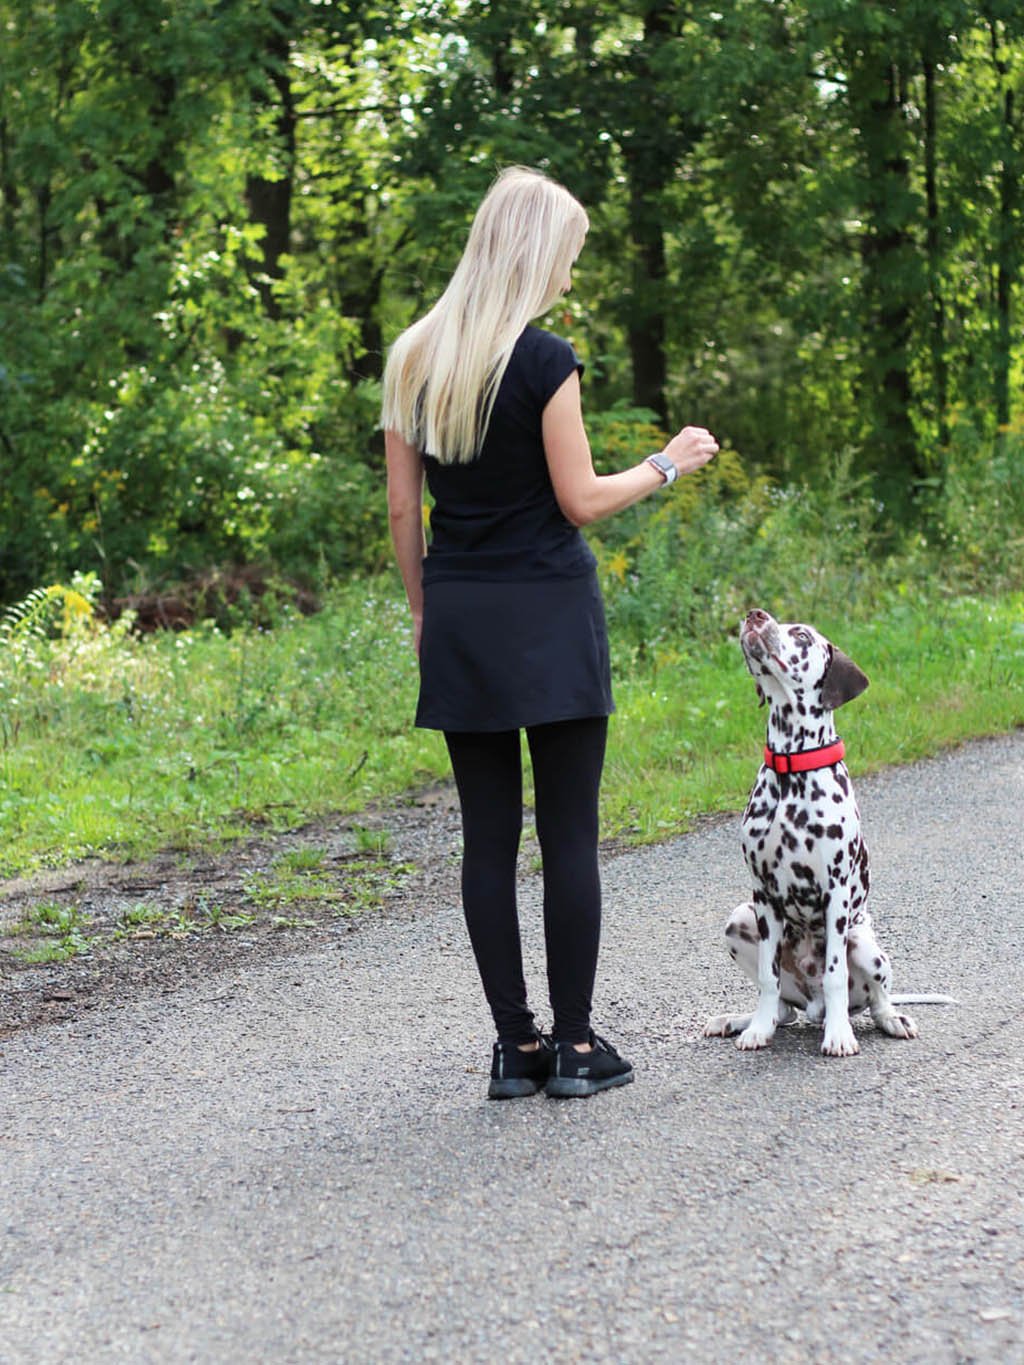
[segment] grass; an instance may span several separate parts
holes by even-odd
[[[293,912],[305,902],[331,906],[334,914],[350,916],[381,908],[387,893],[399,885],[412,868],[410,864],[393,862],[384,857],[386,839],[365,840],[360,837],[365,831],[356,828],[357,856],[344,860],[342,868],[325,867],[326,851],[308,847],[291,851],[274,860],[268,873],[255,874],[245,886],[246,897],[254,906],[279,912],[275,919],[276,927],[286,927],[295,923],[294,915],[280,912]]]
[[[206,848],[251,835],[255,824],[283,830],[328,813],[351,814],[449,774],[442,737],[412,728],[416,673],[406,615],[393,579],[347,585],[317,617],[286,619],[274,631],[240,630],[228,637],[210,629],[138,640],[125,633],[80,622],[66,638],[30,641],[0,661],[0,876],[12,876],[86,857],[140,858],[160,848]],[[912,592],[852,615],[841,605],[820,608],[813,621],[868,672],[873,686],[838,718],[854,775],[924,756],[959,741],[1024,726],[1024,595],[942,598],[937,592],[929,601]],[[612,723],[603,808],[603,835],[642,843],[687,829],[700,813],[742,806],[763,738],[763,718],[734,637],[736,618],[731,606],[706,646],[662,636],[656,650],[640,650],[613,613],[611,619],[618,712]],[[340,893],[324,872],[322,852],[306,849],[288,856],[249,888],[249,898],[289,923],[306,897]],[[394,868],[386,860],[388,832],[360,828],[357,851],[370,859],[338,902],[358,908],[375,903]],[[236,927],[216,906],[196,906],[190,926]],[[124,933],[153,931],[140,907],[138,923],[122,925]]]
[[[146,938],[155,937],[166,929],[169,917],[166,911],[159,907],[144,903],[138,903],[124,909],[119,917],[113,936],[115,940]]]
[[[946,603],[941,610],[896,602],[871,620],[845,624],[840,618],[820,617],[815,624],[863,667],[872,680],[869,691],[837,715],[837,726],[847,745],[847,763],[855,777],[889,765],[913,761],[970,738],[1007,732],[1024,724],[1024,596],[994,602],[963,599]],[[736,642],[723,640],[701,656],[685,655],[620,683],[604,788],[604,832],[645,843],[688,828],[698,814],[740,808],[746,799],[764,741],[764,718]]]
[[[90,857],[138,858],[158,849],[207,847],[252,834],[255,824],[284,830],[325,812],[354,813],[383,795],[401,791],[445,770],[442,738],[413,730],[409,723],[416,679],[411,639],[391,586],[371,585],[340,591],[331,609],[314,618],[285,621],[275,631],[240,630],[229,637],[208,629],[139,641],[110,631],[81,629],[71,640],[42,642],[16,672],[0,676],[0,877]],[[385,848],[387,835],[364,832],[361,848]]]
[[[15,948],[12,954],[17,961],[33,965],[63,962],[89,950],[93,939],[85,932],[90,923],[77,904],[64,904],[54,901],[44,901],[32,906],[21,918],[6,928],[6,936],[32,939],[27,946]]]
[[[321,850],[304,848],[284,854],[273,863],[268,873],[255,874],[246,885],[245,892],[248,899],[256,906],[281,912],[294,909],[303,902],[333,903],[341,900],[341,889],[337,882],[323,867],[325,855]]]
[[[250,927],[255,921],[255,915],[237,910],[230,910],[201,894],[172,909],[141,903],[122,910],[112,936],[115,941],[125,939],[146,939],[160,937],[180,938],[211,931],[225,932]]]
[[[300,846],[281,855],[272,862],[266,873],[252,875],[243,888],[226,891],[226,903],[213,899],[204,892],[191,892],[173,903],[136,902],[90,920],[76,902],[39,901],[25,909],[19,919],[0,928],[0,952],[26,965],[58,963],[116,942],[161,939],[192,939],[240,930],[314,928],[331,918],[349,918],[382,909],[387,896],[400,886],[415,869],[412,864],[394,861],[364,849],[329,859],[327,850]]]

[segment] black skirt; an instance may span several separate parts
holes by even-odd
[[[415,723],[418,727],[456,731],[495,732],[571,719],[610,715],[613,710],[607,635],[602,599],[595,572],[576,577],[516,582],[446,579],[426,584],[420,659],[420,691]]]

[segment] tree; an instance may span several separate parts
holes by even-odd
[[[639,405],[663,424],[696,419],[712,427],[758,468],[786,480],[824,481],[840,453],[852,449],[892,517],[926,514],[916,490],[940,487],[946,463],[965,458],[957,424],[992,438],[1019,414],[1022,356],[1020,329],[1023,17],[1013,0],[744,0],[417,0],[402,9],[385,0],[172,0],[0,0],[0,518],[0,597],[20,595],[49,576],[100,568],[108,590],[234,560],[267,560],[297,575],[374,565],[380,550],[378,383],[387,341],[444,288],[478,201],[502,164],[527,163],[550,171],[587,205],[592,227],[573,291],[549,321],[570,334],[586,360],[588,409]]]

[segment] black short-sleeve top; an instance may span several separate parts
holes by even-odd
[[[427,482],[434,504],[430,518],[431,538],[423,569],[423,584],[454,578],[499,581],[515,581],[575,577],[590,572],[597,561],[579,530],[563,515],[555,497],[543,448],[542,415],[546,404],[574,369],[582,374],[583,366],[569,342],[531,325],[518,338],[499,388],[481,452],[467,464],[443,464],[425,452],[423,456]]]

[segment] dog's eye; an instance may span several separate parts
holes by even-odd
[[[794,637],[797,642],[804,645],[809,645],[812,641],[810,634],[804,630],[799,630],[794,633]]]

